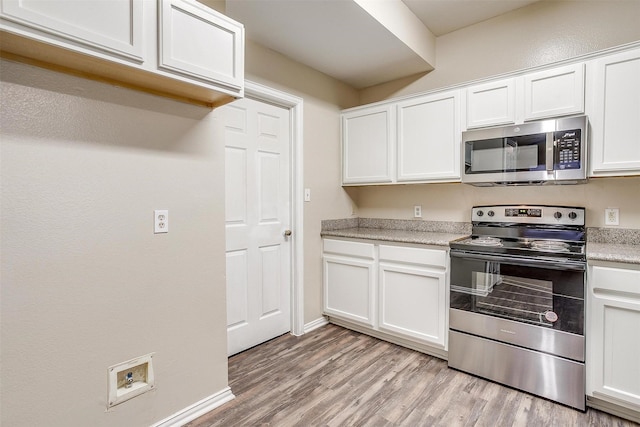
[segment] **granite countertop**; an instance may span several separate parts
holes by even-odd
[[[593,227],[587,230],[587,244],[586,251],[587,261],[606,261],[636,264],[640,264],[640,229],[602,228]]]
[[[587,242],[586,253],[587,257],[587,261],[605,261],[626,263],[635,264],[640,264],[640,245],[628,244],[598,243]]]
[[[384,229],[356,227],[352,228],[333,230],[326,230],[321,233],[322,237],[336,237],[374,240],[392,242],[421,244],[443,246],[448,246],[451,241],[462,238],[469,234],[463,234],[439,232],[390,229]]]
[[[471,223],[465,223],[430,221],[402,220],[362,218],[349,218],[338,220],[329,220],[323,221],[321,235],[325,237],[335,237],[430,245],[441,246],[449,246],[449,242],[471,235]],[[635,264],[640,264],[640,229],[603,228],[591,227],[587,231],[587,240],[586,253],[587,261],[605,261]]]
[[[326,220],[322,222],[321,237],[336,237],[373,240],[392,242],[430,245],[439,246],[448,246],[451,241],[468,236],[471,232],[471,223],[436,221],[359,218],[350,218],[338,220]]]

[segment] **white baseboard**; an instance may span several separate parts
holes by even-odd
[[[152,427],[180,427],[188,423],[222,405],[234,399],[235,397],[232,393],[230,388],[226,386],[226,388],[185,408],[157,423],[152,425]]]
[[[304,325],[304,333],[307,333],[326,325],[329,323],[326,317],[322,317],[317,319]]]

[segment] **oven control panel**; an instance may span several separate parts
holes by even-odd
[[[585,226],[585,208],[581,207],[551,206],[544,206],[538,205],[534,206],[520,205],[496,205],[492,206],[477,206],[472,209],[472,222],[509,223],[518,223],[572,225],[581,226]]]
[[[504,208],[505,215],[504,213],[505,217],[532,217],[537,218],[542,217],[542,209],[538,208]]]

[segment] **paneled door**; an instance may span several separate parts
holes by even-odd
[[[223,107],[225,133],[226,165],[226,250],[228,354],[232,355],[290,331],[291,240],[287,235],[290,225],[291,192],[290,187],[290,141],[289,110],[246,98]]]

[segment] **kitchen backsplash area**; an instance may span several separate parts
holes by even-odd
[[[600,178],[590,179],[587,184],[504,187],[477,187],[456,183],[373,186],[352,187],[345,189],[353,201],[356,208],[353,215],[363,218],[408,219],[426,222],[469,222],[472,206],[502,204],[531,204],[586,207],[586,226],[615,230],[630,229],[640,229],[640,177],[624,177],[622,178]],[[619,224],[615,226],[605,226],[605,212],[607,208],[619,208]],[[421,206],[422,218],[414,218],[414,206]]]

